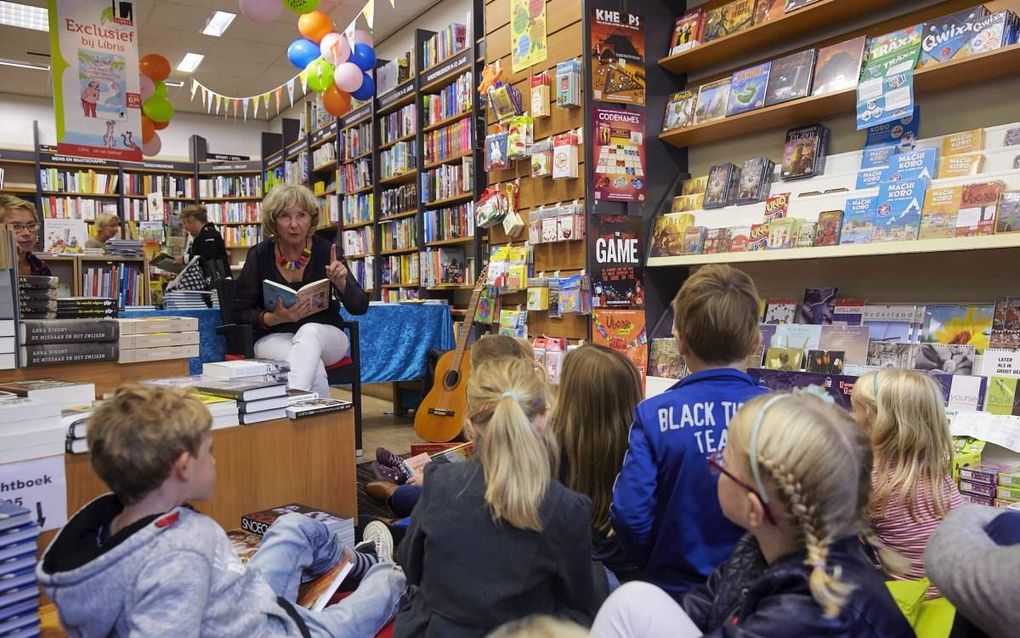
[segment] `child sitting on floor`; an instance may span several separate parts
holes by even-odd
[[[389,562],[383,538],[374,543],[376,556],[356,551],[350,578],[362,579],[358,590],[342,602],[317,613],[294,604],[303,571],[313,577],[325,573],[341,560],[344,548],[321,522],[298,514],[284,515],[268,529],[260,549],[246,567],[238,560],[223,530],[213,520],[187,507],[187,501],[211,498],[216,480],[210,413],[200,400],[176,388],[126,385],[96,410],[87,425],[92,467],[113,493],[98,497],[73,516],[50,544],[36,570],[41,585],[58,609],[62,625],[74,636],[284,636],[361,638],[373,635],[394,615],[404,588],[404,575]]]
[[[775,638],[800,637],[859,638],[911,638],[915,634],[886,587],[883,574],[875,568],[858,537],[863,530],[862,505],[868,497],[871,454],[866,438],[847,412],[834,406],[831,399],[804,392],[793,394],[774,394],[749,400],[730,423],[728,447],[703,462],[719,472],[718,499],[726,518],[750,532],[704,585],[687,593],[678,605],[660,589],[646,583],[627,583],[610,596],[592,626],[592,638],[685,638],[694,636]]]
[[[929,537],[950,510],[963,504],[962,498],[951,478],[953,447],[942,394],[935,380],[928,375],[914,371],[888,368],[860,376],[854,387],[852,405],[854,417],[868,434],[873,449],[872,494],[869,511],[870,526],[881,545],[910,563],[908,569],[890,574],[895,579],[918,580],[925,577],[923,556]],[[938,590],[932,585],[926,594],[929,599],[940,596]]]

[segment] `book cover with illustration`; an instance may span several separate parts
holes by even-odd
[[[592,111],[593,127],[593,138],[592,151],[594,160],[593,179],[594,197],[599,200],[625,202],[644,202],[647,186],[645,163],[646,151],[644,141],[644,113],[594,107]]]
[[[674,93],[670,98],[666,106],[663,124],[663,130],[666,131],[692,126],[695,122],[695,110],[697,102],[697,95],[694,91],[685,90]]]
[[[921,220],[921,209],[928,183],[927,179],[904,180],[906,181],[885,182],[881,184],[876,204],[874,222],[874,241],[905,241],[917,239]]]
[[[791,129],[787,132],[784,145],[783,158],[780,176],[782,180],[791,180],[809,178],[823,173],[828,142],[828,129],[819,123]]]
[[[303,585],[298,593],[297,604],[311,611],[323,611],[339,588],[345,578],[353,568],[353,557],[352,550],[348,547],[344,547],[341,560],[326,572],[312,581]]]
[[[844,355],[844,363],[851,365],[865,365],[867,361],[870,339],[870,328],[866,326],[850,326],[833,324],[822,326],[819,349],[831,351],[842,351]]]
[[[592,314],[592,341],[597,344],[606,346],[624,354],[638,368],[643,378],[646,372],[648,359],[647,346],[647,335],[644,310],[593,309]]]
[[[846,203],[840,241],[840,245],[869,243],[874,239],[876,201],[875,197],[849,198]]]
[[[695,118],[695,124],[701,124],[723,118],[726,114],[731,92],[731,76],[703,84],[699,87]]]
[[[765,101],[765,95],[771,67],[771,62],[766,62],[733,73],[729,100],[726,115],[731,116],[757,109],[763,108]]]
[[[840,244],[841,234],[843,223],[844,211],[840,210],[820,211],[815,231],[814,246],[834,246]]]
[[[327,309],[330,302],[332,285],[328,279],[324,278],[305,285],[296,290],[283,284],[267,279],[262,281],[262,295],[265,308],[273,310],[279,302],[286,308],[290,308],[300,301],[309,303],[314,310],[321,311]]]
[[[1005,191],[1001,193],[996,215],[995,228],[995,233],[1007,233],[1020,232],[1020,190]]]
[[[594,99],[598,101],[643,106],[645,102],[645,43],[643,18],[639,15],[616,10],[591,8],[591,30],[592,90]]]
[[[924,239],[950,238],[955,236],[956,220],[962,197],[962,185],[928,188],[921,214],[921,220],[919,238]]]
[[[707,43],[719,38],[731,35],[750,28],[753,24],[755,12],[755,0],[733,0],[735,1],[710,9],[706,14],[703,33],[704,41]]]
[[[939,148],[929,147],[900,152],[892,156],[889,164],[882,174],[881,181],[890,182],[924,179],[929,180],[945,176],[939,174]]]
[[[590,254],[594,256],[591,280],[593,294],[592,303],[594,307],[641,308],[644,304],[641,231],[642,227],[641,217],[624,215],[594,215],[589,232]]]
[[[979,355],[988,347],[991,335],[994,315],[994,304],[933,304],[926,307],[921,339],[925,343],[960,344],[974,346]]]
[[[83,219],[45,219],[43,224],[44,230],[44,252],[51,254],[82,254],[89,236],[87,224]]]
[[[853,39],[828,46],[819,49],[817,59],[813,83],[812,95],[819,95],[846,90],[856,87],[859,79],[866,40],[865,35]]]
[[[922,67],[949,61],[955,58],[966,56],[976,23],[988,14],[988,11],[982,4],[925,22],[917,67]]]
[[[1001,181],[986,182],[966,184],[963,188],[961,196],[961,203],[956,222],[956,236],[961,237],[993,234],[999,198],[1005,187],[1005,183]]]
[[[702,44],[702,29],[704,22],[704,11],[703,7],[696,7],[677,17],[668,54],[673,55]]]
[[[680,379],[686,376],[687,370],[685,360],[679,349],[675,339],[671,337],[650,339],[649,351],[648,376],[676,379]]]

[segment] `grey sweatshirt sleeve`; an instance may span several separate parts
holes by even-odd
[[[967,619],[995,638],[1013,637],[1020,622],[1020,607],[1016,603],[1020,598],[1020,545],[1002,546],[995,543],[985,531],[986,525],[1003,512],[991,507],[976,505],[965,505],[951,511],[930,538],[925,553],[925,569],[931,580]]]
[[[135,590],[137,594],[128,614],[127,620],[130,637],[172,636],[198,636],[202,634],[203,618],[206,610],[211,579],[211,567],[206,557],[199,553],[186,550],[181,550],[160,557],[160,561],[150,563],[138,574]]]

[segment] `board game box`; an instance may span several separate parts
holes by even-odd
[[[875,197],[848,198],[845,208],[843,224],[840,239],[840,245],[870,243],[874,236],[874,230],[876,201]]]
[[[957,57],[965,57],[968,53],[970,40],[974,35],[973,30],[976,23],[989,12],[982,4],[925,22],[921,45],[921,51],[918,61],[918,68],[948,61]]]
[[[924,239],[950,238],[955,236],[956,220],[962,197],[962,185],[929,188],[926,193],[921,215],[919,238]]]
[[[767,249],[786,249],[795,248],[801,220],[799,218],[785,217],[784,218],[776,219],[768,224],[768,232]]]
[[[704,226],[691,226],[685,232],[684,240],[682,252],[686,255],[695,255],[703,253],[707,232]]]
[[[687,212],[699,210],[703,207],[703,193],[695,193],[688,195],[680,195],[673,198],[671,205],[671,212]]]
[[[857,172],[856,189],[861,190],[874,187],[883,181],[883,176],[890,167],[878,167],[876,168],[863,169]]]
[[[874,224],[874,241],[898,241],[917,240],[921,216],[921,209],[928,183],[925,178],[899,181],[883,182],[880,187],[875,209]]]
[[[592,109],[593,124],[594,184],[594,199],[608,201],[641,202],[645,200],[646,185],[644,131],[644,113],[640,111],[625,111],[596,107]]]
[[[991,14],[977,20],[974,25],[972,35],[965,55],[974,55],[998,49],[1016,41],[1018,30],[1017,16],[1011,11],[1006,10]]]
[[[704,19],[704,11],[702,7],[697,7],[677,17],[669,51],[669,55],[675,55],[683,51],[701,44]]]
[[[1005,233],[1020,232],[1020,190],[1010,190],[1001,193],[996,215],[995,233]]]
[[[1004,191],[1005,184],[1001,181],[991,181],[964,185],[962,190],[961,203],[956,222],[956,236],[960,237],[992,234],[994,231],[997,206],[1000,194]]]
[[[593,8],[591,18],[592,93],[595,100],[606,102],[641,106],[645,104],[645,48],[644,25],[642,16],[622,11]]]
[[[650,257],[671,256],[682,254],[684,236],[687,229],[694,224],[694,216],[688,213],[667,213],[656,218],[653,233],[650,250]]]
[[[951,155],[941,158],[939,165],[939,170],[938,174],[939,178],[946,178],[980,174],[984,161],[984,155],[980,153],[966,153],[968,154]]]
[[[715,228],[706,230],[705,236],[703,253],[707,254],[724,253],[729,252],[731,244],[731,232],[729,228]]]
[[[764,220],[767,225],[775,220],[787,217],[790,193],[779,193],[774,195],[769,196],[766,200],[764,215]]]
[[[736,192],[740,178],[740,169],[730,162],[711,167],[707,186],[702,205],[705,209],[721,208],[729,204]]]
[[[919,136],[920,114],[920,108],[915,105],[913,113],[892,122],[886,122],[868,127],[866,133],[865,149],[892,144],[895,152],[900,152],[913,149]],[[866,167],[862,163],[862,168]]]
[[[766,94],[765,105],[769,106],[809,95],[811,91],[813,71],[817,50],[811,49],[786,56],[772,61]]]
[[[833,210],[819,212],[815,233],[814,246],[832,246],[840,244],[840,239],[843,222],[844,212],[841,210]]]
[[[818,50],[813,83],[812,95],[818,95],[846,90],[854,87],[858,84],[866,39],[864,35],[850,40],[825,47]]]
[[[703,194],[707,189],[708,179],[708,175],[703,175],[698,177],[692,177],[684,180],[682,184],[681,195],[687,195],[701,193]]]
[[[810,5],[818,1],[819,0],[785,0],[785,13],[790,13],[797,10]]]
[[[759,25],[783,17],[785,13],[785,0],[758,0],[756,4],[755,11],[754,24]]]
[[[641,290],[642,272],[642,242],[641,233],[643,225],[640,217],[631,215],[594,215],[590,221],[589,246],[593,261],[591,280],[594,307],[643,307],[643,294]]]
[[[808,126],[792,129],[787,132],[784,148],[783,161],[780,177],[784,180],[789,180],[813,177],[824,172],[825,160],[827,151],[829,132],[827,128],[820,124],[814,124]]]
[[[706,14],[703,36],[706,43],[716,39],[742,31],[754,25],[755,0],[736,0],[721,6],[711,9]]]
[[[983,150],[984,142],[984,129],[979,128],[947,135],[943,138],[942,149],[942,155],[947,156],[962,154],[971,153]]]
[[[731,76],[716,81],[703,84],[699,87],[698,97],[695,115],[695,124],[701,124],[723,118],[726,114],[731,90]]]
[[[670,98],[666,105],[663,123],[663,130],[666,131],[692,126],[695,122],[695,110],[697,102],[697,94],[691,91],[685,90],[674,93]]]
[[[810,247],[814,246],[814,241],[817,227],[817,223],[815,222],[802,221],[799,227],[796,243],[796,248]]]
[[[647,366],[647,333],[645,319],[645,314],[643,310],[615,310],[597,309],[592,311],[592,342],[609,347],[622,353],[630,359],[635,365],[644,377]]]
[[[890,157],[890,163],[883,173],[881,181],[901,181],[919,179],[931,180],[938,176],[938,148],[924,148],[899,153]]]
[[[732,78],[729,103],[727,109],[727,116],[731,116],[761,108],[764,106],[766,90],[771,66],[771,62],[765,62],[733,73]]]
[[[774,168],[774,164],[767,156],[746,160],[743,164],[740,171],[740,178],[734,202],[740,205],[762,201],[767,198],[770,192]]]

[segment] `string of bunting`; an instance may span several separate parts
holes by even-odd
[[[253,118],[257,118],[262,109],[268,118],[273,107],[278,116],[284,107],[284,95],[286,95],[288,108],[294,105],[295,100],[307,94],[307,83],[303,71],[275,88],[260,94],[242,97],[227,96],[214,92],[193,77],[191,87],[191,102],[199,98],[209,114],[220,115],[221,110],[225,118],[232,115],[237,120],[239,109],[241,116],[246,122],[250,113]],[[296,93],[300,89],[300,94]]]

